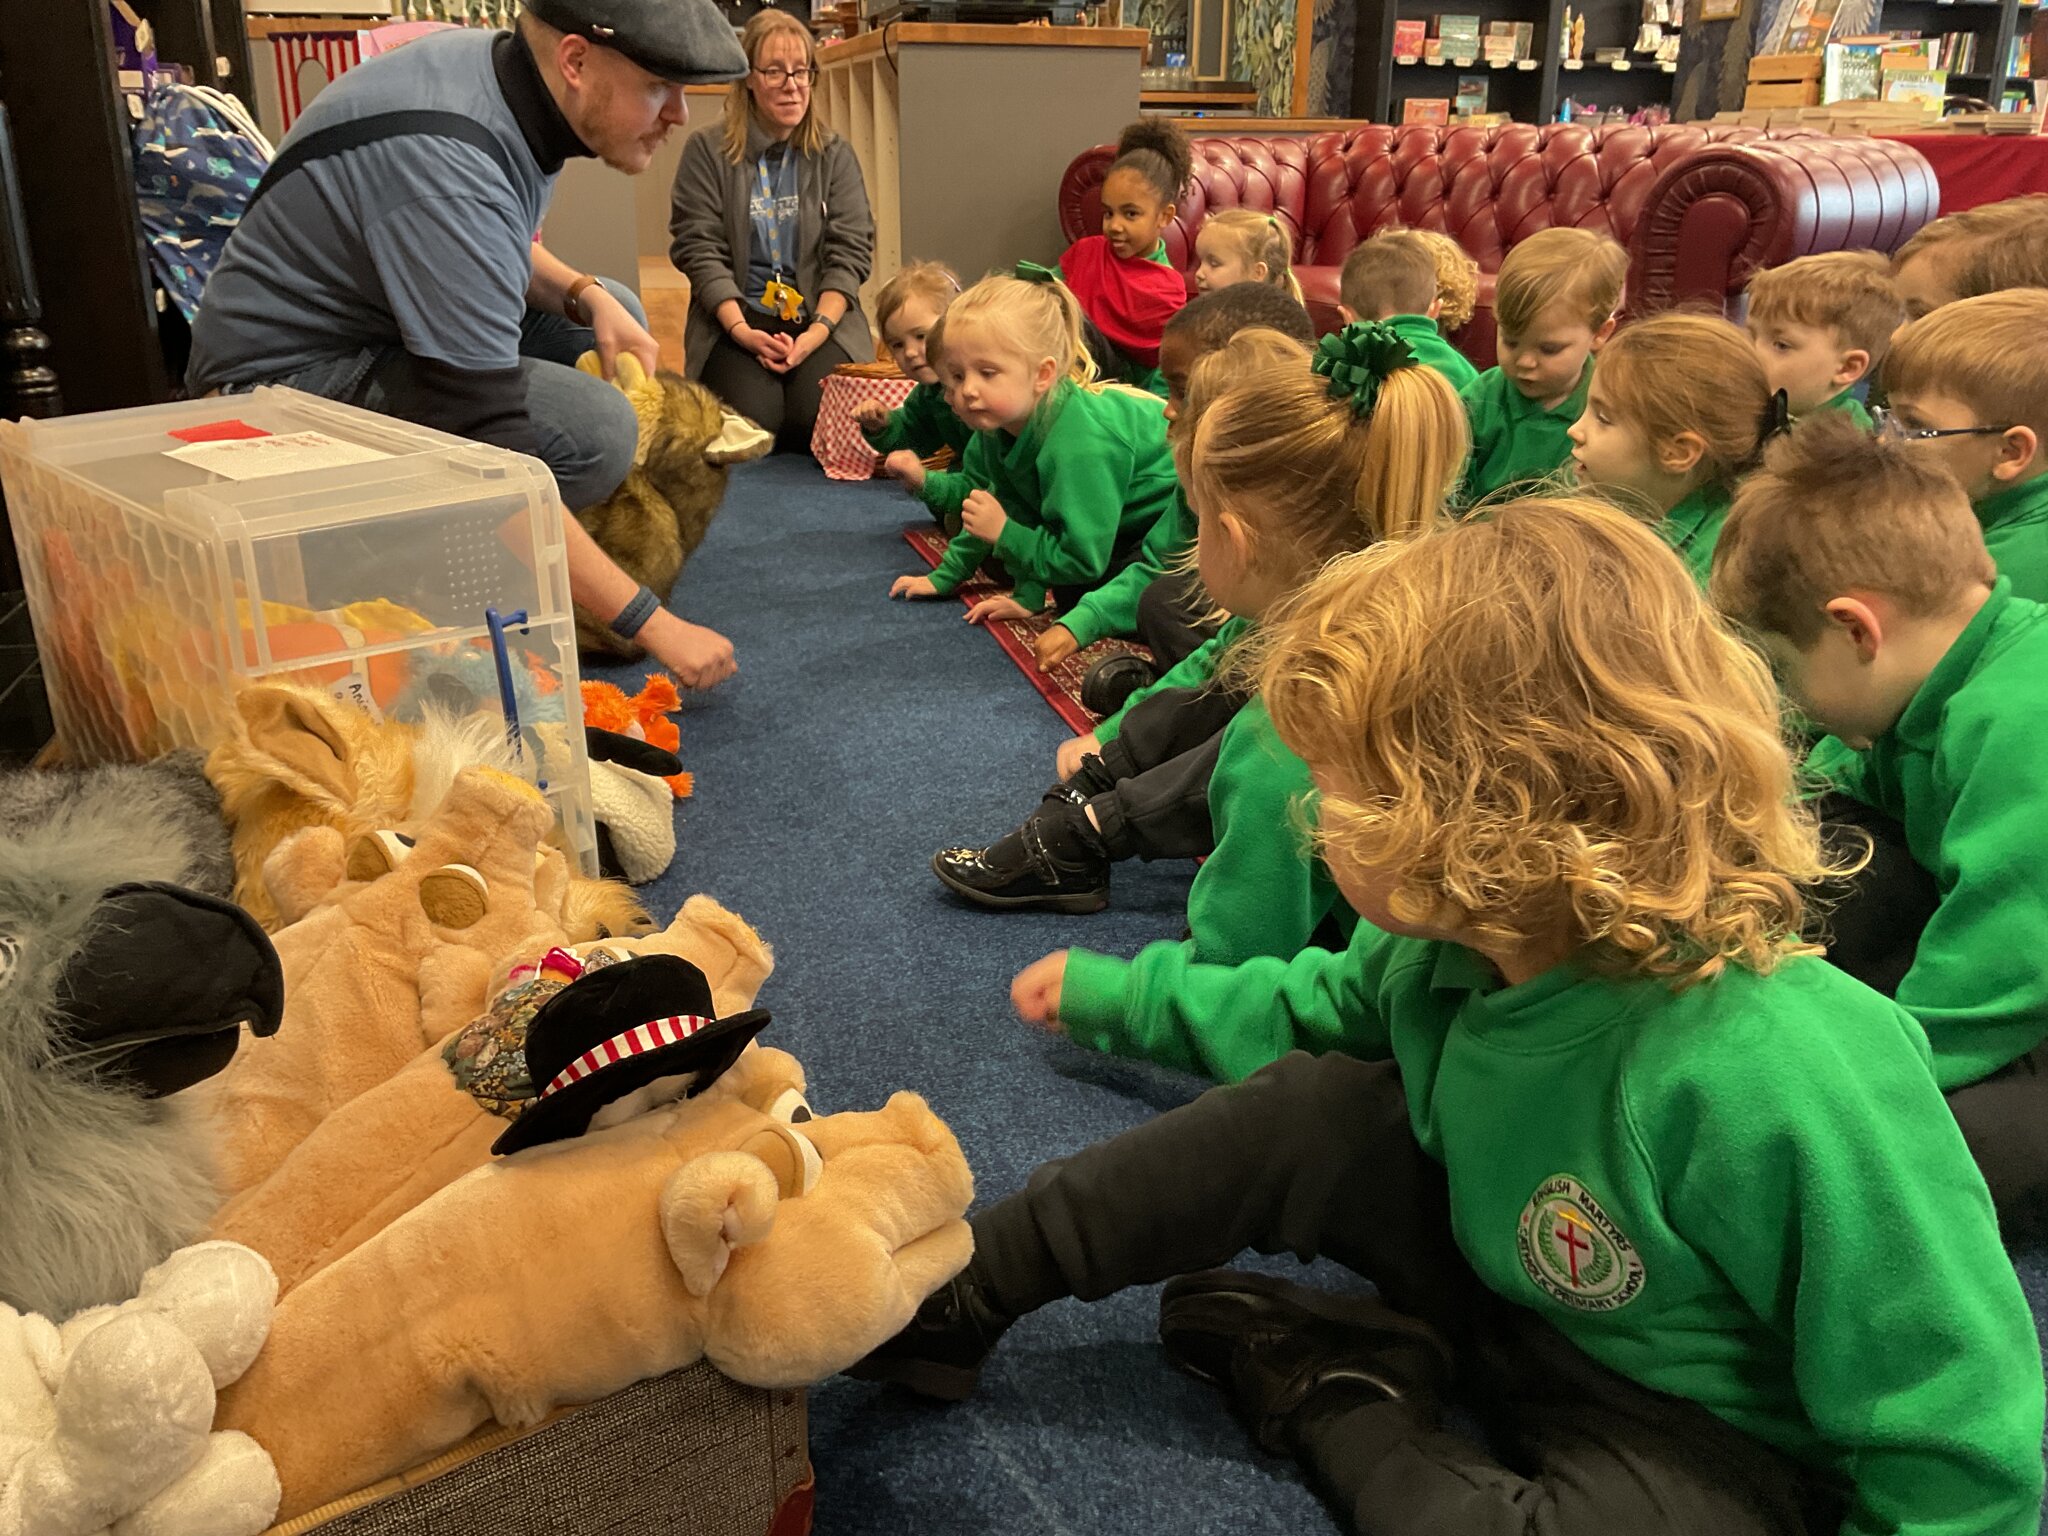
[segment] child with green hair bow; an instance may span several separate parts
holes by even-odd
[[[1469,442],[1457,393],[1382,325],[1359,324],[1323,341],[1313,359],[1297,346],[1281,352],[1270,333],[1246,332],[1196,364],[1187,389],[1192,428],[1180,436],[1180,468],[1197,520],[1197,568],[1210,596],[1232,615],[1218,636],[1079,743],[1078,764],[1017,830],[982,848],[946,848],[933,858],[934,872],[953,891],[986,908],[1089,912],[1107,905],[1111,863],[1124,858],[1206,857],[1190,891],[1188,951],[1199,962],[1235,965],[1260,954],[1290,956],[1311,943],[1342,944],[1355,920],[1301,834],[1314,795],[1304,765],[1279,743],[1262,705],[1250,694],[1239,648],[1253,643],[1258,623],[1329,560],[1384,538],[1404,538],[1438,517],[1463,465]],[[1043,1024],[1061,1016],[1061,992],[1087,988],[1089,954],[1061,950],[1018,976],[1012,996],[1023,1016]],[[1116,1018],[1094,1015],[1076,1037],[1112,1053],[1146,1055],[1145,1043],[1122,1034]],[[1232,1078],[1263,1064],[1222,1051],[1212,1059],[1175,1062]]]

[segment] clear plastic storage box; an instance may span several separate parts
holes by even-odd
[[[555,805],[568,847],[586,872],[595,874],[596,857],[561,506],[552,478],[538,461],[289,389],[268,387],[244,394],[54,420],[0,423],[0,468],[60,745],[71,761],[144,760],[183,746],[210,748],[230,730],[240,680],[277,677],[318,683],[383,717],[416,722],[426,704],[502,715],[509,683],[526,765]],[[487,613],[527,616],[504,632],[508,675],[501,676]]]

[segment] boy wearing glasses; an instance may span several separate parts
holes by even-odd
[[[1882,374],[1891,403],[1883,430],[1906,439],[1956,478],[1970,498],[1993,561],[2019,597],[2048,602],[2048,396],[2048,352],[2039,343],[2048,332],[2048,290],[2014,289],[1957,301],[1914,321],[1898,333]]]
[[[1978,514],[1937,456],[1971,457],[1979,477],[2008,462],[1999,433],[2024,435],[2026,465],[2036,456],[2034,428],[1921,427],[1958,434],[1921,444],[1865,434],[1843,413],[1819,411],[1767,449],[1764,466],[1739,489],[1716,548],[1710,593],[1719,608],[1756,634],[1792,700],[1831,735],[1816,745],[1808,768],[1903,831],[1904,845],[1933,888],[1934,903],[1894,996],[1926,1030],[1936,1078],[1989,1185],[2007,1241],[2048,1233],[2048,968],[2048,797],[2037,770],[2048,758],[2048,607],[2017,594],[2011,578],[1994,569]],[[1869,923],[1868,906],[1910,910],[1916,881],[1875,865],[1862,870],[1830,916],[1834,929]],[[1915,421],[1964,415],[1957,375],[1943,375],[1944,393],[1909,394]]]

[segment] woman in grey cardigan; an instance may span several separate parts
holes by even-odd
[[[722,132],[700,132],[685,145],[672,191],[670,260],[691,281],[692,299],[685,341],[688,372],[716,392],[725,403],[777,435],[783,448],[805,449],[818,415],[822,381],[837,365],[874,355],[858,294],[872,267],[873,224],[859,166],[848,142],[826,129],[812,107],[817,55],[809,28],[785,12],[767,8],[751,18],[740,35],[750,72],[730,88]]]

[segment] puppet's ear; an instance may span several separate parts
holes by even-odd
[[[303,791],[325,795],[338,804],[352,804],[358,795],[350,744],[328,710],[352,707],[338,702],[329,705],[296,690],[274,686],[255,686],[241,692],[236,701],[250,743],[256,754],[269,760],[277,774]]]
[[[760,1158],[739,1150],[710,1153],[686,1163],[672,1175],[660,1199],[661,1229],[688,1292],[700,1299],[709,1295],[725,1271],[733,1248],[763,1240],[772,1229],[781,1192],[775,1173]]]
[[[599,354],[594,350],[584,352],[577,360],[575,366],[577,370],[600,379],[605,378]]]

